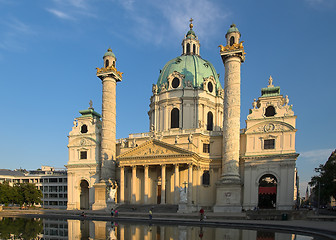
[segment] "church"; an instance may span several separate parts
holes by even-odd
[[[104,55],[102,67],[97,69],[97,76],[102,84],[102,115],[96,112],[90,102],[90,108],[78,112],[80,116],[75,119],[68,137],[69,160],[66,166],[68,171],[68,200],[67,209],[109,210],[125,204],[140,205],[177,205],[179,212],[195,212],[202,208],[216,212],[237,212],[258,208],[263,209],[289,210],[293,208],[296,188],[296,160],[298,156],[295,149],[296,118],[288,97],[280,94],[280,87],[273,85],[272,76],[268,80],[268,85],[261,89],[261,95],[254,100],[245,121],[247,125],[241,128],[240,121],[241,64],[245,61],[245,53],[241,35],[236,25],[232,24],[225,35],[226,41],[225,46],[220,45],[220,54],[225,70],[224,89],[215,68],[211,63],[200,56],[200,42],[193,28],[193,23],[191,18],[188,32],[182,40],[182,54],[166,63],[160,72],[157,82],[153,84],[148,114],[149,115],[149,132],[129,134],[128,138],[116,139],[116,98],[117,84],[122,84],[122,72],[117,70],[116,57],[110,47]]]

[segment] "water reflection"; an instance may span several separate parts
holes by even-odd
[[[252,230],[200,227],[196,226],[175,226],[153,225],[144,225],[133,223],[123,223],[98,221],[78,220],[48,219],[35,219],[13,218],[2,218],[0,222],[0,239],[84,239],[132,240],[182,240],[195,239],[212,240],[216,239],[225,240],[301,240],[311,240],[318,239],[308,236],[304,236],[287,233],[283,233],[260,230],[256,231]]]

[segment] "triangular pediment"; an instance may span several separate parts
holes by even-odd
[[[158,140],[150,140],[134,148],[123,154],[117,157],[119,160],[131,158],[140,158],[138,157],[155,158],[164,156],[168,157],[169,156],[178,156],[176,155],[191,156],[195,154],[192,152]]]

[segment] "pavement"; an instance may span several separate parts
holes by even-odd
[[[5,209],[0,212],[0,217],[9,216],[35,217],[52,218],[64,218],[69,219],[92,220],[127,222],[135,222],[147,224],[150,223],[154,224],[175,225],[191,225],[211,227],[223,227],[249,229],[255,230],[260,229],[267,229],[281,231],[287,231],[304,234],[322,236],[328,239],[336,240],[336,216],[315,215],[313,214],[308,215],[307,219],[301,220],[287,220],[283,221],[275,220],[246,220],[246,213],[218,213],[208,212],[204,221],[200,222],[198,213],[153,213],[153,219],[149,221],[147,213],[131,212],[121,212],[118,217],[111,217],[109,212],[86,210],[84,212],[85,216],[81,216],[83,211],[73,210],[61,210],[41,209],[31,210]]]

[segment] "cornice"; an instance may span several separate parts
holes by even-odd
[[[246,160],[257,159],[255,160],[264,159],[276,158],[281,159],[286,159],[290,158],[295,159],[300,155],[297,153],[291,153],[287,154],[278,154],[262,155],[243,156],[240,156],[240,159],[242,160]]]

